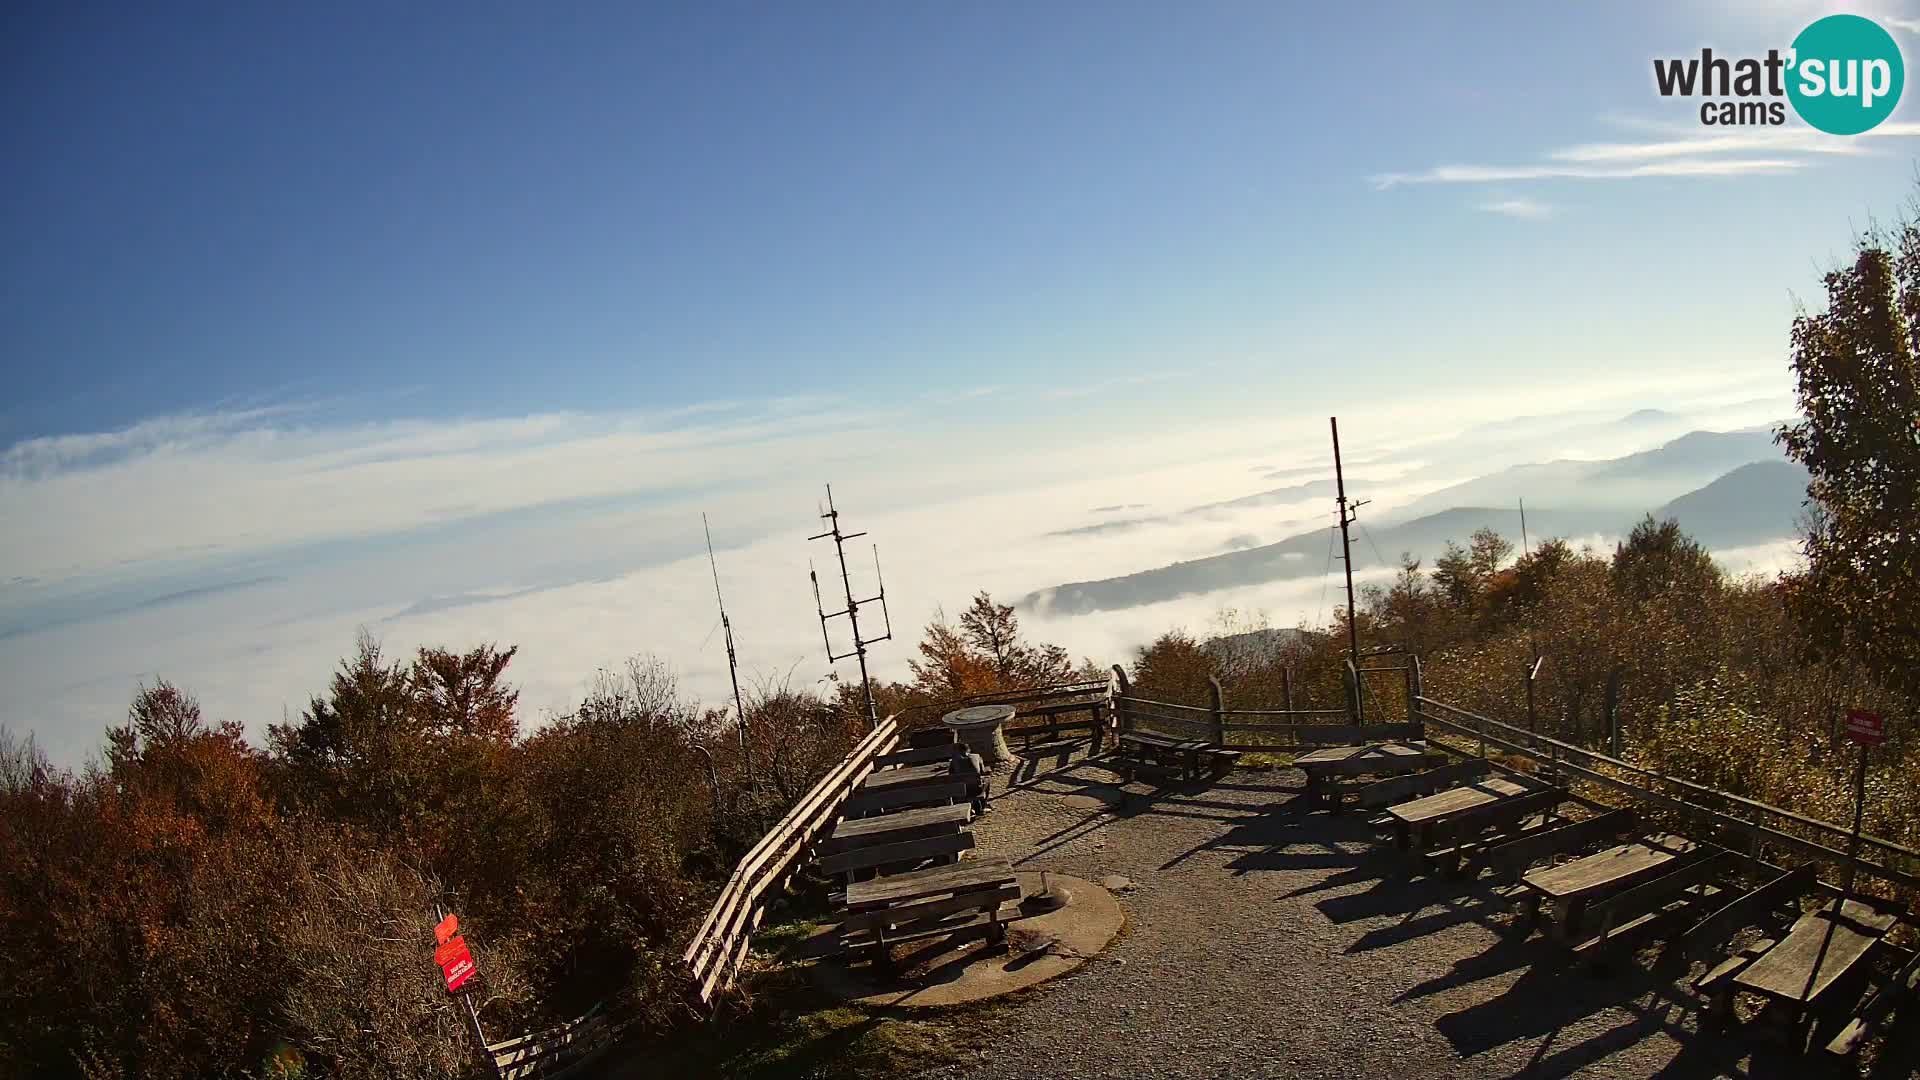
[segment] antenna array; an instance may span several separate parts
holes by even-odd
[[[830,664],[852,657],[858,658],[864,701],[871,725],[878,726],[878,716],[866,660],[867,646],[891,639],[890,614],[887,609],[884,582],[881,577],[876,545],[872,547],[878,594],[864,599],[856,599],[852,588],[844,546],[847,541],[866,536],[864,532],[846,534],[841,531],[838,513],[829,483],[826,487],[826,504],[819,516],[830,524],[828,530],[810,537],[809,541],[829,538],[833,540],[841,573],[846,607],[840,611],[826,612],[822,601],[817,573],[810,564],[809,574],[812,581],[826,651]],[[858,612],[861,606],[878,602],[881,608],[885,633],[871,638],[861,637]],[[853,647],[847,652],[835,654],[828,626],[829,619],[847,618]]]

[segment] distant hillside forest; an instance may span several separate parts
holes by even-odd
[[[140,689],[123,721],[107,730],[103,760],[76,774],[52,768],[27,739],[0,744],[0,1075],[104,1078],[218,1076],[454,1077],[470,1073],[473,1051],[431,960],[436,900],[457,911],[485,976],[480,1010],[489,1031],[506,1036],[606,1001],[657,1039],[687,1020],[676,958],[736,858],[865,728],[856,687],[824,697],[770,683],[751,693],[745,763],[729,715],[688,701],[664,665],[643,659],[597,681],[569,715],[529,730],[507,676],[515,650],[492,645],[391,657],[364,639],[308,704],[254,746],[230,718],[206,718],[187,690],[162,682]],[[1544,731],[1593,746],[1603,739],[1605,686],[1616,671],[1626,756],[1701,782],[1838,822],[1847,819],[1849,754],[1834,730],[1846,707],[1874,708],[1894,729],[1872,772],[1866,828],[1909,845],[1920,843],[1920,738],[1913,725],[1920,696],[1920,228],[1863,237],[1851,262],[1827,276],[1828,309],[1796,318],[1790,339],[1802,419],[1779,432],[1786,454],[1810,476],[1805,570],[1779,579],[1730,581],[1676,524],[1648,518],[1612,552],[1576,550],[1556,540],[1522,552],[1489,530],[1462,537],[1428,568],[1410,560],[1350,616],[1364,646],[1399,646],[1424,656],[1431,695],[1501,719],[1522,717],[1521,671],[1544,656],[1537,706]],[[1337,708],[1348,612],[1306,634],[1166,634],[1130,658],[1132,684],[1144,696],[1197,703],[1217,676],[1237,706],[1277,705],[1290,666],[1299,704]],[[907,681],[878,689],[885,712],[1103,672],[1022,636],[1013,608],[979,594],[957,619],[928,626]],[[1257,621],[1228,616],[1227,631],[1258,629]]]

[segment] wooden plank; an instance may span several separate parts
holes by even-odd
[[[1341,760],[1303,766],[1304,770],[1331,776],[1351,776],[1366,775],[1389,776],[1397,774],[1415,773],[1429,769],[1444,761],[1444,756],[1439,752],[1416,751],[1408,753],[1381,754],[1363,753],[1349,756]]]
[[[874,762],[875,766],[882,769],[899,766],[943,763],[964,755],[966,751],[955,742],[941,745],[897,751],[875,757]]]
[[[1534,861],[1554,855],[1571,854],[1592,843],[1613,839],[1631,830],[1637,824],[1637,816],[1632,810],[1615,810],[1594,817],[1560,826],[1490,847],[1484,854],[1483,860],[1496,874],[1506,877],[1519,877]]]
[[[897,787],[940,783],[948,780],[955,775],[952,760],[948,758],[937,763],[907,766],[877,770],[868,774],[859,784],[858,789],[862,794],[866,794]]]
[[[849,934],[879,926],[898,925],[945,916],[972,909],[994,908],[1007,901],[1021,899],[1021,889],[1017,882],[1005,882],[983,889],[975,889],[938,899],[847,914],[842,923],[842,931]]]
[[[1524,795],[1539,788],[1500,777],[1493,777],[1406,803],[1390,806],[1386,813],[1409,825],[1416,825],[1476,806]]]
[[[1541,811],[1551,811],[1567,799],[1566,792],[1558,788],[1547,787],[1531,790],[1519,795],[1474,804],[1442,816],[1430,818],[1424,824],[1427,841],[1431,843],[1444,843],[1475,839],[1490,829],[1509,827],[1529,815]]]
[[[1682,867],[1636,885],[1590,905],[1587,914],[1603,934],[1617,923],[1662,907],[1679,895],[1727,871],[1737,861],[1733,853],[1725,851],[1711,851],[1694,858]]]
[[[1782,873],[1755,889],[1724,905],[1698,922],[1683,935],[1683,944],[1689,955],[1696,959],[1703,959],[1718,949],[1737,932],[1774,910],[1800,897],[1817,884],[1817,866],[1809,863]]]
[[[877,816],[842,820],[818,846],[818,853],[823,856],[876,842],[893,842],[925,835],[938,835],[949,827],[963,827],[972,821],[972,807],[965,803],[916,808]]]
[[[1011,865],[1001,859],[982,859],[852,883],[845,889],[843,904],[850,910],[862,910],[879,905],[888,905],[978,887],[983,887],[1015,879]]]
[[[1020,918],[1019,905],[1009,903],[996,909],[898,928],[884,934],[884,944],[890,946],[937,937],[947,937],[951,943],[982,936],[991,936],[1002,931],[1005,924]],[[849,949],[871,948],[883,942],[875,940],[871,933],[863,932],[845,940]]]
[[[1619,846],[1557,866],[1535,870],[1523,876],[1522,884],[1553,899],[1583,898],[1613,888],[1624,888],[1655,873],[1678,857],[1691,853],[1698,845],[1684,838],[1663,836]]]
[[[1737,974],[1778,943],[1773,938],[1762,938],[1733,954],[1712,968],[1693,984],[1696,991],[1703,994],[1711,995],[1716,993]]]
[[[1423,736],[1424,730],[1421,724],[1354,725],[1241,725],[1227,724],[1223,730],[1260,731],[1291,735],[1294,745],[1335,746],[1380,741],[1417,739]]]
[[[1895,916],[1855,901],[1847,901],[1843,910],[1837,912],[1833,901],[1800,918],[1786,939],[1733,978],[1734,985],[1781,1001],[1798,1004],[1811,1004],[1870,952],[1897,920]],[[1817,973],[1813,970],[1817,956],[1821,965]]]
[[[913,785],[854,795],[844,804],[847,813],[866,813],[878,810],[889,810],[921,806],[939,805],[949,802],[967,800],[970,796],[969,784],[956,781],[949,783]]]
[[[1417,773],[1380,780],[1361,788],[1358,794],[1359,805],[1368,809],[1384,807],[1411,797],[1435,793],[1457,783],[1470,782],[1488,774],[1492,768],[1484,761],[1474,760],[1447,765]]]
[[[818,865],[822,872],[835,874],[905,862],[915,862],[972,849],[976,845],[973,833],[956,827],[946,834],[897,842],[876,844],[841,852],[820,860]]]
[[[1920,993],[1920,951],[1888,986],[1877,988],[1868,1000],[1863,1003],[1859,1012],[1835,1037],[1827,1046],[1828,1052],[1844,1056],[1854,1053],[1864,1041],[1873,1035],[1890,1012],[1903,1001],[1912,1002]]]

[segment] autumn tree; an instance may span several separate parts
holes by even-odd
[[[995,691],[1031,688],[1064,682],[1073,677],[1074,667],[1066,650],[1056,645],[1028,643],[1022,636],[1013,606],[995,603],[987,592],[981,591],[961,615],[957,628],[939,612],[928,626],[918,649],[922,659],[910,661],[914,689],[939,700]]]
[[[1493,529],[1482,527],[1474,532],[1466,549],[1453,542],[1448,542],[1442,555],[1436,562],[1432,576],[1434,584],[1452,605],[1466,612],[1475,608],[1493,577],[1511,554],[1513,545]]]
[[[1827,308],[1798,315],[1790,333],[1801,420],[1777,433],[1788,455],[1811,473],[1808,493],[1816,507],[1805,536],[1808,570],[1789,585],[1789,603],[1825,654],[1856,653],[1887,683],[1920,693],[1920,366],[1920,223],[1909,217],[1893,231],[1869,233],[1857,242],[1851,264],[1826,274]]]
[[[1671,595],[1687,603],[1700,604],[1710,601],[1722,582],[1722,574],[1705,548],[1682,531],[1677,521],[1670,518],[1656,522],[1650,513],[1633,529],[1627,539],[1617,545],[1611,569],[1614,590],[1631,601],[1640,602]]]

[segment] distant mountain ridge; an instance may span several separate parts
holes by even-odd
[[[1765,450],[1768,460],[1741,460],[1707,482],[1659,504],[1650,512],[1658,519],[1670,517],[1711,550],[1754,545],[1795,535],[1804,507],[1807,476],[1803,468],[1781,458],[1768,430],[1694,433],[1647,452],[1599,462],[1564,462],[1507,469],[1494,476],[1546,478],[1559,466],[1578,465],[1582,474],[1642,475],[1674,468],[1697,468]],[[1172,564],[1107,579],[1069,583],[1029,594],[1020,601],[1022,607],[1054,615],[1080,614],[1145,605],[1223,589],[1324,575],[1335,560],[1333,530],[1319,529],[1267,545]],[[1518,540],[1520,524],[1517,508],[1454,505],[1405,520],[1389,520],[1356,533],[1352,556],[1357,571],[1390,564],[1404,551],[1431,563],[1449,541],[1464,543],[1475,530],[1486,526]],[[1596,507],[1528,507],[1527,526],[1533,537],[1625,536],[1644,511],[1607,505]],[[1534,490],[1565,499],[1583,494],[1577,482],[1569,487],[1543,486]],[[1446,490],[1453,492],[1483,491],[1478,479]]]

